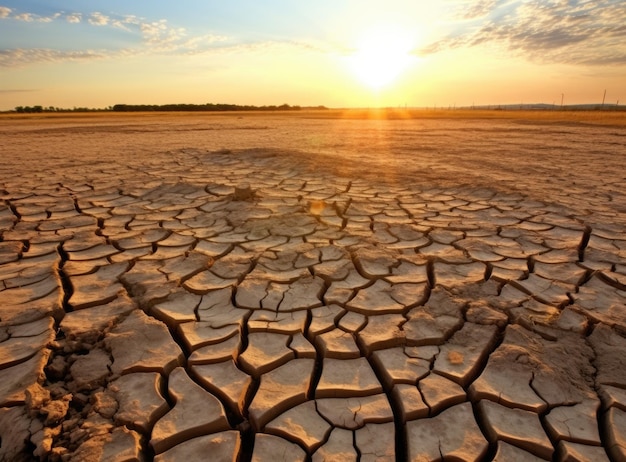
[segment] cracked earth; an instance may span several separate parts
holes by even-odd
[[[624,127],[467,122],[355,121],[297,120],[279,117],[180,121],[112,125],[98,119],[79,126],[68,122],[7,122],[2,131],[8,152],[0,167],[0,460],[101,460],[378,461],[495,460],[626,461],[626,156]],[[375,158],[375,149],[395,154],[388,162]],[[526,159],[502,158],[510,148]],[[537,156],[528,155],[539,146],[547,147]]]

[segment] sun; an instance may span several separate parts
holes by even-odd
[[[415,57],[411,54],[412,44],[411,37],[401,31],[386,28],[370,29],[358,43],[355,52],[348,57],[348,66],[357,79],[370,88],[377,90],[389,85],[395,81],[410,65]]]

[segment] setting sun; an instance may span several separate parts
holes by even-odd
[[[407,69],[415,57],[411,55],[412,43],[410,38],[407,34],[389,29],[380,29],[371,31],[359,41],[355,51],[348,59],[348,67],[362,83],[373,89],[379,89],[392,83]]]

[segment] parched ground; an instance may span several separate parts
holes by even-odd
[[[620,117],[558,113],[531,117],[513,113],[454,117],[447,113],[387,118],[315,114],[108,115],[0,118],[0,461],[32,460],[191,461],[200,460],[281,461],[491,460],[626,461],[626,127]]]

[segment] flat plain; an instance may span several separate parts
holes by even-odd
[[[626,113],[598,111],[578,112],[352,110],[275,113],[189,113],[1,115],[0,123],[0,460],[156,460],[322,461],[345,460],[498,460],[618,461],[626,459]]]

